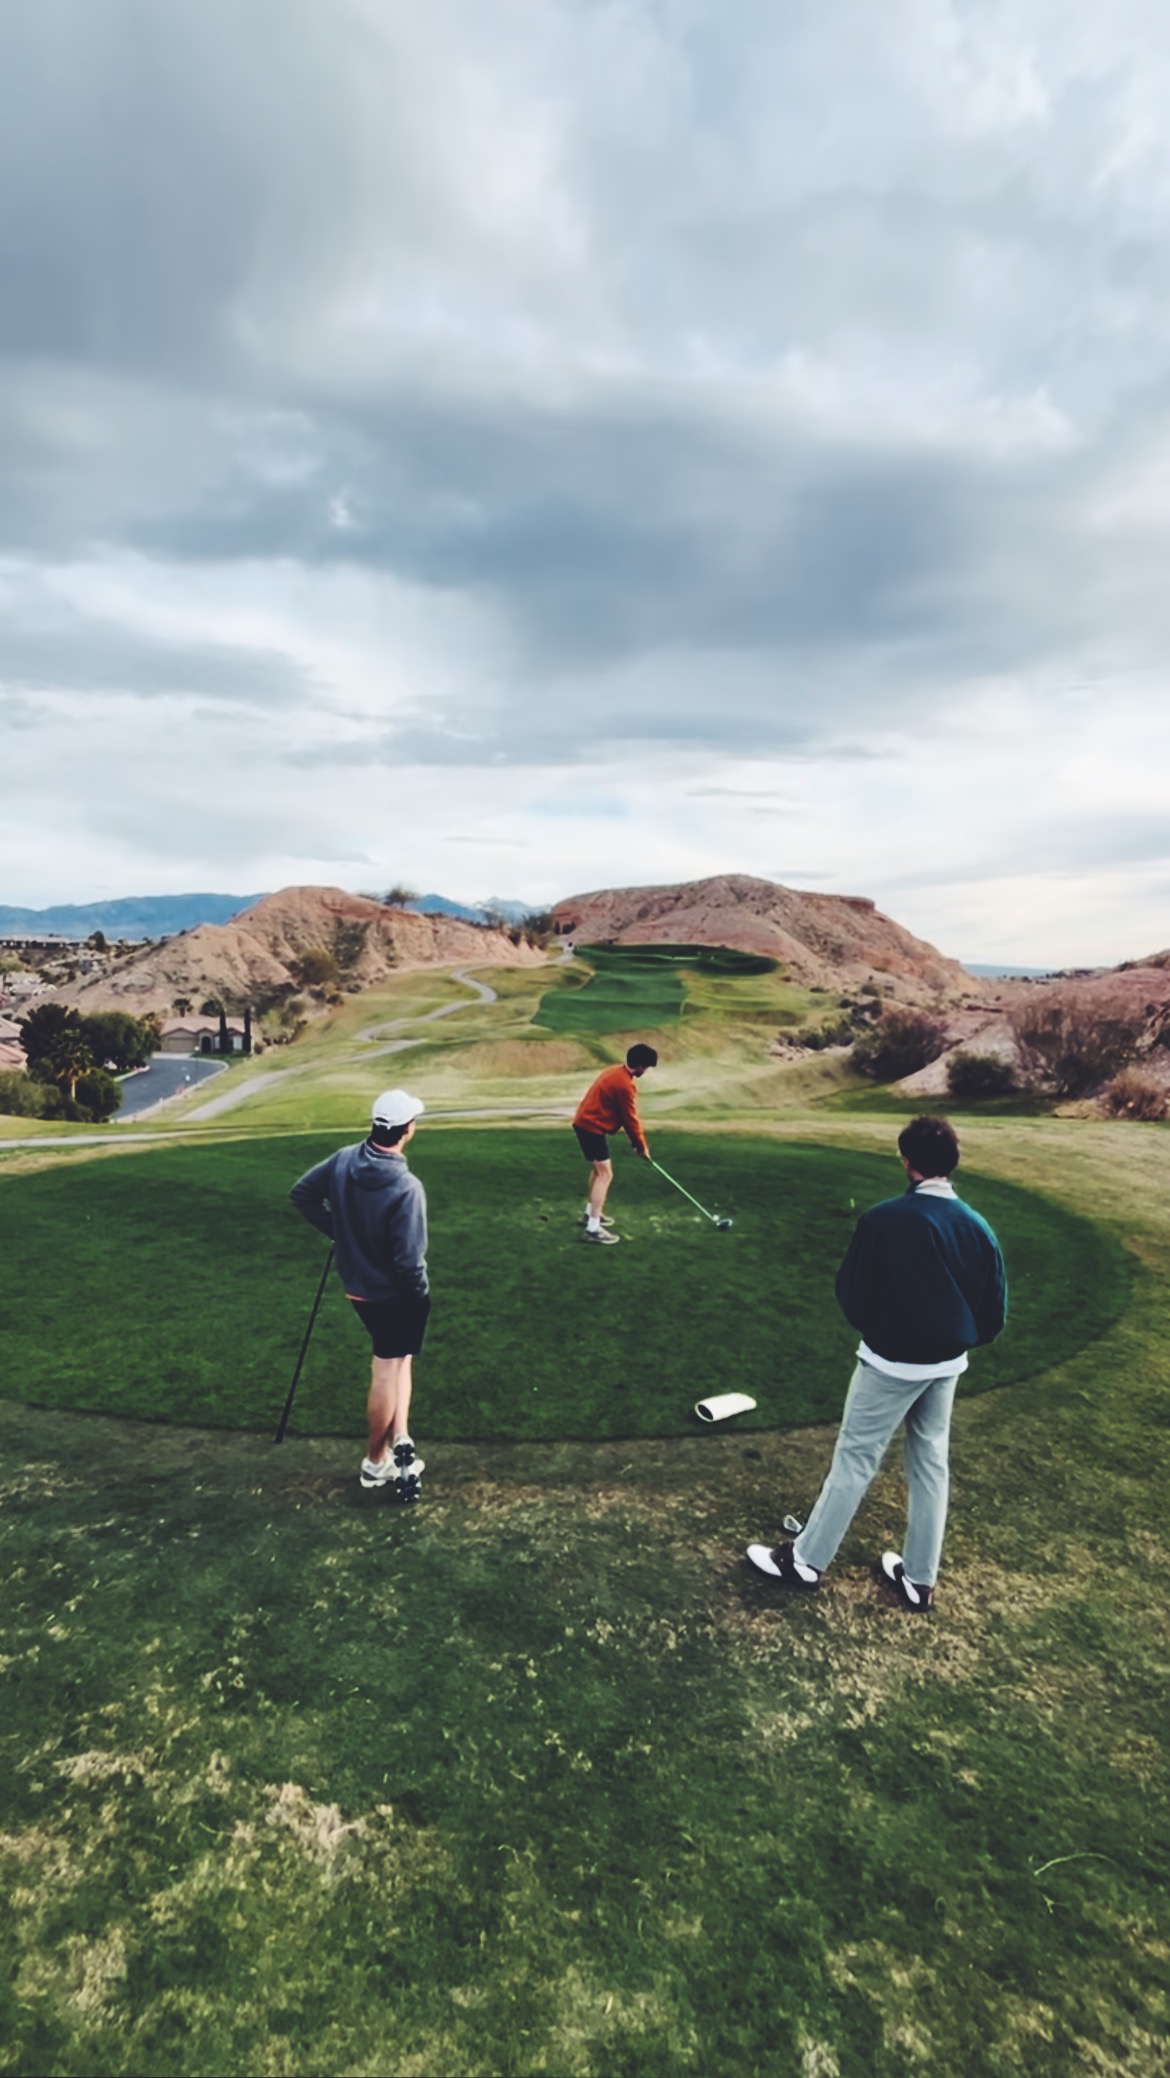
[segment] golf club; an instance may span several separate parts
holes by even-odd
[[[333,1259],[334,1249],[332,1243],[328,1250],[320,1281],[305,1330],[289,1390],[273,1440],[275,1444],[281,1444],[284,1440],[302,1367]]]
[[[686,1198],[718,1229],[723,1230],[730,1229],[734,1223],[730,1217],[718,1217],[702,1206],[697,1199],[651,1157],[651,1165],[660,1175]]]

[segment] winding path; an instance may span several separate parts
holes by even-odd
[[[469,1009],[478,1004],[498,1001],[498,993],[490,985],[476,980],[464,970],[452,970],[451,978],[464,984],[473,992],[473,1001],[447,1003],[416,1018],[394,1020],[363,1029],[355,1037],[364,1044],[362,1051],[338,1057],[335,1066],[359,1063],[410,1049],[424,1043],[425,1034],[382,1040],[380,1035],[408,1026],[424,1025]],[[268,1071],[186,1112],[185,1119],[193,1123],[219,1117],[246,1102],[261,1089],[267,1089],[277,1082],[314,1072],[319,1063],[313,1062]]]

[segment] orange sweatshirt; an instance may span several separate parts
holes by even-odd
[[[592,1085],[579,1105],[573,1124],[589,1131],[607,1135],[622,1129],[639,1153],[648,1154],[649,1150],[638,1115],[636,1099],[636,1078],[623,1063],[605,1069]]]

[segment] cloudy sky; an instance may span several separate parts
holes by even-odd
[[[1161,0],[1082,10],[1050,0],[272,0],[6,0],[0,17],[0,903],[321,882],[546,900],[592,887],[745,871],[831,892],[860,893],[959,958],[1108,962],[1170,944],[1170,147],[1170,21]]]

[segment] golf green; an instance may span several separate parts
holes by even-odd
[[[744,1389],[759,1402],[742,1427],[788,1427],[837,1417],[856,1339],[835,1308],[832,1282],[857,1210],[900,1189],[899,1164],[867,1153],[735,1136],[655,1133],[654,1154],[706,1205],[735,1224],[720,1232],[648,1166],[619,1150],[612,1201],[622,1245],[591,1249],[579,1238],[585,1167],[569,1131],[431,1128],[419,1134],[410,1158],[430,1197],[433,1322],[415,1374],[418,1433],[448,1439],[655,1436],[695,1429],[694,1402],[708,1393]],[[319,1135],[168,1149],[45,1170],[2,1183],[7,1237],[0,1273],[3,1394],[37,1404],[194,1424],[263,1429],[277,1420],[323,1263],[325,1245],[287,1203],[288,1185],[339,1142]],[[1127,1304],[1130,1259],[1094,1225],[1035,1193],[963,1172],[963,1193],[997,1228],[1008,1260],[1012,1317],[1000,1342],[973,1357],[963,1390],[1010,1384],[1045,1369],[1104,1331]],[[360,1435],[369,1344],[331,1276],[298,1389],[293,1428]]]

